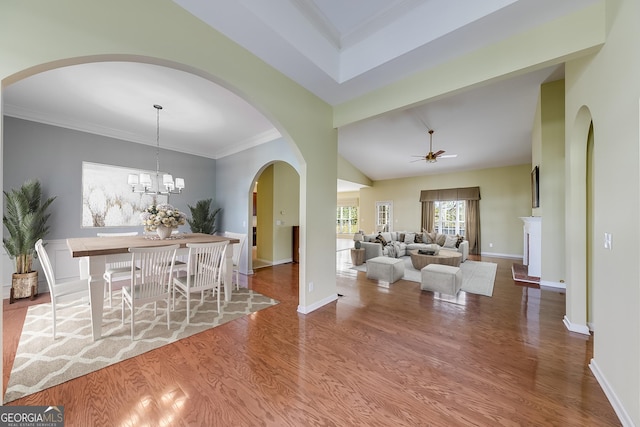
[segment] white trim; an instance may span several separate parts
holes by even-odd
[[[563,319],[563,322],[568,330],[574,332],[586,335],[590,335],[590,333],[589,328],[585,325],[574,324],[570,321],[566,315],[565,315]]]
[[[334,294],[327,297],[308,306],[303,307],[299,305],[297,309],[298,313],[307,314],[313,311],[338,299],[338,295]]]
[[[481,252],[480,256],[491,257],[502,258],[515,259],[522,260],[522,255],[508,254],[499,253],[487,252]]]
[[[628,427],[635,426],[631,418],[624,408],[614,391],[599,368],[595,360],[596,359],[591,359],[589,366],[596,379],[604,392],[623,426]]]
[[[379,208],[382,206],[388,206],[389,208],[388,228],[387,232],[393,232],[393,201],[390,200],[386,201],[375,201],[375,226],[374,233],[378,233],[378,227],[380,226],[379,221]]]
[[[541,280],[539,284],[542,286],[554,288],[559,289],[566,289],[566,283],[557,282],[547,281],[543,281]]]

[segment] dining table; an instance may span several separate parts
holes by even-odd
[[[224,241],[229,241],[229,246],[239,243],[238,239],[229,237],[199,233],[182,233],[173,235],[166,239],[160,239],[154,235],[121,236],[103,237],[86,237],[70,238],[66,240],[67,246],[73,258],[82,258],[86,257],[89,261],[89,286],[92,333],[94,341],[101,338],[104,303],[104,279],[105,265],[110,262],[130,260],[129,248],[150,247],[156,247],[179,244],[177,255],[186,255],[188,252],[187,243],[208,243]],[[223,276],[224,300],[231,301],[233,264],[232,258],[233,250],[227,249],[225,253]]]

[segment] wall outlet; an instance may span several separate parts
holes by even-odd
[[[607,249],[611,250],[612,248],[612,237],[611,233],[606,233],[605,231],[604,236],[604,248]]]
[[[308,286],[308,290],[309,292],[313,292],[314,290],[314,284],[313,282],[309,282]]]
[[[492,248],[493,247],[493,243],[489,243],[489,247]]]

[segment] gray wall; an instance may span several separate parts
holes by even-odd
[[[63,239],[69,237],[93,236],[102,229],[81,227],[82,204],[81,197],[83,161],[144,169],[155,170],[155,147],[38,123],[4,116],[4,146],[3,183],[5,192],[17,187],[29,179],[40,179],[45,195],[58,197],[51,206],[50,232],[46,239]],[[195,205],[197,200],[212,198],[214,207],[223,207],[220,216],[225,216],[225,207],[216,203],[216,160],[167,150],[160,150],[160,168],[185,179],[186,187],[182,195],[171,196],[170,203],[189,215],[188,205]],[[117,228],[109,227],[108,232],[133,231],[134,227]],[[180,231],[190,231],[187,224]],[[135,231],[143,231],[141,227],[135,227]]]
[[[240,272],[248,273],[252,233],[252,212],[251,208],[253,185],[256,179],[268,165],[278,161],[283,161],[289,164],[300,174],[300,165],[289,143],[283,139],[278,139],[238,153],[217,160],[217,180],[216,185],[217,203],[224,207],[225,212],[220,223],[220,231],[229,231],[248,235],[247,243],[241,255],[240,266]]]
[[[289,164],[300,174],[300,165],[289,144],[284,139],[279,139],[217,160],[217,169],[218,173],[216,186],[217,202],[224,206],[226,211],[220,224],[222,230],[240,233],[250,233],[251,221],[250,205],[253,183],[265,167],[277,161],[283,161]]]

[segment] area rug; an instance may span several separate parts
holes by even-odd
[[[177,299],[175,310],[171,312],[171,329],[167,330],[165,305],[158,304],[158,315],[154,316],[153,303],[136,310],[135,325],[136,338],[133,342],[130,335],[129,310],[125,309],[125,324],[121,323],[120,291],[115,291],[113,308],[105,307],[102,329],[103,339],[93,342],[89,307],[69,307],[58,310],[57,339],[53,340],[52,331],[51,304],[47,303],[29,307],[20,339],[4,400],[5,403],[62,383],[203,331],[223,324],[246,315],[276,305],[278,301],[247,289],[233,291],[231,301],[221,304],[221,312],[218,314],[216,300],[209,295],[201,305],[199,295],[191,303],[191,320],[188,326],[186,322],[186,303],[183,298]]]
[[[468,260],[460,264],[463,275],[463,281],[461,289],[466,292],[490,297],[492,296],[497,268],[497,264],[495,263]],[[413,267],[410,257],[401,257],[405,264],[405,270],[403,279],[408,281],[421,282],[421,272]],[[352,267],[353,269],[366,272],[366,263],[359,266]]]

